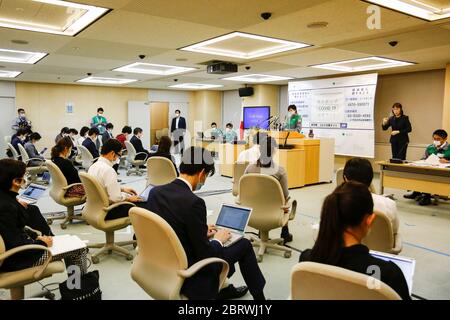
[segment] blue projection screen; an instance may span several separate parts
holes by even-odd
[[[265,129],[269,129],[270,107],[268,106],[261,107],[244,107],[243,113],[243,117],[244,129],[256,128]]]

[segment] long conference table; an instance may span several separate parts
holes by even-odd
[[[429,166],[420,166],[409,164],[398,164],[390,163],[387,161],[382,161],[380,162],[376,162],[380,167],[380,193],[384,194],[384,188],[391,188],[404,190],[408,190],[445,196],[450,196],[450,168],[435,167]]]

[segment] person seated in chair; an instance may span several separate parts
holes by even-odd
[[[274,138],[266,136],[261,139],[260,144],[260,156],[255,164],[249,164],[244,173],[245,174],[254,173],[270,175],[279,181],[281,186],[286,203],[288,202],[290,198],[288,184],[287,173],[285,169],[274,162],[273,159],[277,149],[277,144]],[[283,238],[285,244],[293,240],[293,236],[289,232],[288,224],[287,226],[282,227],[281,238]],[[291,215],[290,220],[293,220],[295,212],[292,212]],[[286,215],[289,211],[289,209],[285,209]]]
[[[35,146],[36,143],[42,139],[40,138],[42,138],[40,134],[36,132],[35,132],[31,134],[30,133],[29,140],[24,146],[25,149],[30,159],[37,159],[35,160],[31,160],[28,164],[29,166],[34,167],[42,165],[45,160],[43,156],[38,152]],[[41,160],[36,160],[39,159]]]
[[[61,139],[64,137],[69,135],[70,133],[70,129],[67,127],[63,127],[60,132],[56,137],[55,139],[55,143],[56,143]]]
[[[177,177],[179,174],[178,169],[175,163],[175,158],[171,155],[170,151],[172,144],[172,140],[167,136],[162,136],[160,139],[157,151],[154,153],[149,154],[149,158],[157,156],[166,158],[172,161],[173,164],[177,174]]]
[[[345,165],[343,174],[345,182],[351,181],[355,181],[363,184],[370,188],[373,178],[373,169],[371,163],[367,159],[359,158],[354,158],[347,161]],[[399,221],[397,213],[397,209],[395,201],[381,195],[378,195],[374,193],[371,193],[373,198],[374,206],[374,211],[379,212],[385,213],[388,217],[391,223],[394,235],[398,233],[399,225]]]
[[[375,218],[373,199],[367,185],[351,181],[338,186],[324,201],[322,208],[319,232],[318,237],[312,249],[302,251],[299,262],[308,261],[332,265],[368,275],[374,274],[371,268],[376,266],[380,270],[376,273],[381,276],[380,280],[392,288],[403,300],[410,300],[409,289],[402,271],[395,263],[376,258],[371,255],[368,248],[361,243],[368,233]]]
[[[253,146],[250,148],[241,152],[238,157],[238,162],[243,163],[243,162],[247,162],[251,164],[253,164],[257,163],[257,162],[260,157],[260,141],[265,138],[267,134],[259,132],[257,132],[257,133],[253,135]]]
[[[442,129],[439,129],[433,132],[433,143],[426,148],[425,153],[422,159],[423,160],[427,159],[430,155],[437,155],[440,159],[440,163],[446,164],[450,162],[450,147],[448,141],[447,142],[448,135],[446,131]],[[427,193],[422,193],[414,191],[410,194],[404,195],[404,198],[409,199],[415,199],[421,206],[430,205],[431,203],[431,194]]]
[[[233,130],[233,124],[231,123],[227,123],[226,126],[225,134],[223,136],[224,142],[229,143],[233,143],[237,141],[238,139],[237,133]]]
[[[130,142],[134,147],[136,151],[137,155],[135,159],[136,160],[143,160],[150,155],[149,151],[144,148],[142,142],[143,131],[140,127],[136,127],[133,132],[133,136],[130,140]],[[138,154],[139,153],[144,153],[147,155],[142,154]]]
[[[98,129],[94,127],[89,129],[88,134],[88,138],[85,139],[82,144],[85,148],[86,147],[91,154],[93,158],[97,158],[99,157],[99,153],[97,147],[96,142],[100,133]]]
[[[110,139],[114,138],[113,133],[114,125],[112,123],[108,123],[105,128],[106,128],[105,132],[101,135],[102,139],[102,143],[104,144]]]
[[[126,141],[128,140],[129,135],[133,134],[132,133],[132,128],[129,126],[124,126],[122,129],[121,134],[117,135],[116,138],[119,142],[121,142],[123,150],[124,149],[126,149],[125,142]]]
[[[70,160],[68,160],[71,153],[72,145],[72,141],[69,137],[65,137],[60,139],[56,145],[52,148],[51,153],[51,159],[55,165],[59,168],[66,179],[68,185],[75,184],[80,184],[71,187],[66,191],[65,196],[69,198],[76,197],[82,198],[85,194],[85,191],[78,174],[78,172]]]
[[[265,280],[256,260],[255,254],[250,241],[244,238],[227,247],[222,246],[230,237],[229,230],[215,228],[215,226],[207,226],[207,210],[204,200],[195,195],[193,191],[198,190],[205,184],[207,177],[214,174],[214,162],[210,152],[203,148],[195,147],[189,147],[184,153],[180,167],[180,176],[169,184],[155,187],[150,191],[148,200],[144,207],[162,217],[173,229],[177,235],[185,251],[190,266],[203,259],[211,257],[219,257],[227,261],[230,267],[228,277],[232,276],[235,271],[235,263],[239,263],[241,272],[250,292],[255,299],[265,299],[263,291]],[[247,288],[235,288],[231,286],[221,290],[218,297],[217,295],[221,266],[214,264],[203,269],[193,277],[185,280],[181,292],[190,299],[217,299],[239,297],[247,292]]]
[[[13,136],[11,140],[11,144],[16,150],[19,155],[20,155],[20,151],[18,145],[20,144],[23,146],[25,143],[25,139],[26,141],[28,131],[26,129],[22,129],[22,128],[18,130],[16,135]]]

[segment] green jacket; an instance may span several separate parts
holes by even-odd
[[[301,130],[302,126],[302,119],[300,115],[298,114],[294,114],[296,115],[292,115],[289,120],[287,129],[297,129]]]
[[[105,117],[96,115],[98,116],[96,116],[93,117],[91,123],[91,127],[97,127],[99,130],[101,135],[102,134],[106,131],[106,124],[108,123]]]
[[[438,148],[433,144],[428,146],[426,149],[425,154],[425,159],[429,157],[432,154],[440,156],[440,155],[447,160],[450,160],[450,147],[448,142],[446,142],[443,147]]]

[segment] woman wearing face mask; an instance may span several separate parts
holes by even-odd
[[[392,158],[402,160],[406,160],[407,149],[409,141],[408,133],[412,131],[411,123],[410,122],[408,116],[404,115],[401,103],[395,103],[392,107],[392,114],[394,115],[388,118],[384,118],[382,122],[382,128],[385,132],[390,126],[392,129],[390,140],[392,153]]]
[[[309,261],[337,266],[363,274],[372,275],[370,267],[377,266],[379,270],[380,280],[392,288],[403,300],[410,300],[409,290],[404,276],[401,270],[396,264],[373,257],[369,252],[368,248],[361,243],[362,239],[367,235],[375,218],[373,211],[373,200],[371,194],[366,185],[355,182],[346,182],[335,189],[333,193],[327,196],[322,207],[320,226],[318,237],[313,248],[303,251],[300,257],[300,262]]]
[[[297,107],[294,105],[290,105],[288,108],[289,115],[289,119],[287,123],[287,129],[292,130],[296,130],[294,131],[300,132],[302,128],[302,120],[301,116],[297,113]]]
[[[69,198],[78,197],[82,198],[85,194],[85,191],[78,174],[77,170],[72,163],[68,158],[70,156],[72,147],[72,140],[68,137],[64,137],[52,148],[51,152],[51,156],[52,160],[58,167],[66,178],[68,185],[76,184],[68,189],[65,194],[65,197],[71,197]]]

